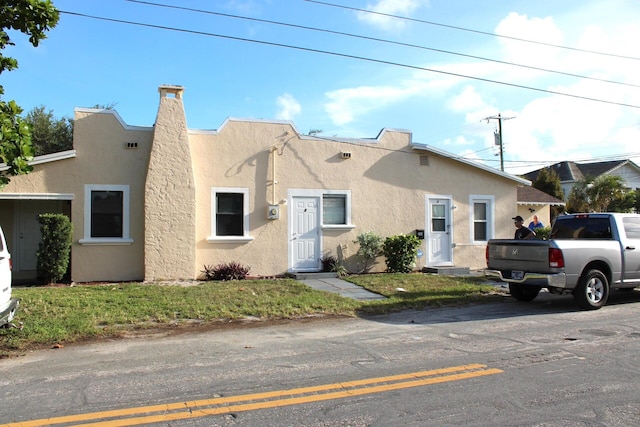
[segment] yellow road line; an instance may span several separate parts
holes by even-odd
[[[485,369],[486,365],[473,364],[440,369],[390,376],[300,388],[192,401],[122,409],[36,420],[0,425],[0,427],[30,427],[49,426],[66,423],[76,423],[86,421],[99,421],[89,424],[76,424],[76,426],[93,427],[102,426],[106,427],[129,426],[223,414],[330,400],[402,389],[502,373],[500,369]],[[133,418],[122,418],[138,415],[154,413],[163,412],[159,414]],[[206,406],[224,405],[244,402],[248,403],[210,408]],[[104,420],[117,417],[121,419]]]

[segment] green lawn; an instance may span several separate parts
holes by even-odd
[[[262,320],[298,318],[311,315],[326,315],[349,316],[381,314],[405,309],[420,309],[428,307],[475,302],[494,301],[496,297],[495,288],[477,280],[420,274],[372,274],[349,276],[345,279],[389,298],[375,301],[357,301],[334,294],[314,290],[292,279],[252,280],[221,282],[203,282],[195,286],[176,286],[132,283],[81,286],[15,288],[12,295],[21,300],[21,307],[13,322],[22,325],[22,329],[0,329],[0,356],[15,355],[28,350],[62,344],[118,337],[133,330],[167,328],[183,328],[246,319],[258,319]]]

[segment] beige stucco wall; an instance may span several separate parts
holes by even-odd
[[[472,245],[469,225],[469,194],[480,195],[497,194],[495,201],[496,224],[507,227],[508,234],[501,228],[495,232],[501,238],[512,232],[510,226],[516,201],[516,188],[514,182],[450,159],[429,154],[429,166],[420,166],[420,155],[425,153],[410,148],[411,133],[402,131],[387,131],[376,141],[350,143],[298,135],[294,127],[287,123],[228,120],[216,134],[191,134],[190,139],[196,179],[198,215],[196,264],[200,266],[235,261],[251,266],[251,275],[269,275],[285,273],[290,264],[289,255],[290,189],[351,190],[353,230],[323,230],[321,234],[323,254],[343,257],[350,271],[360,271],[362,259],[357,256],[356,236],[370,230],[384,237],[428,228],[425,222],[425,199],[428,194],[452,196],[453,222],[454,265],[483,268],[485,245]],[[206,240],[211,234],[211,187],[248,187],[250,191],[250,232],[254,240],[247,243],[211,243]],[[266,214],[268,204],[287,199],[288,205],[281,206],[280,220],[268,220]],[[276,185],[274,197],[271,185],[274,160]],[[340,158],[343,151],[352,152],[349,160]],[[375,268],[382,271],[385,267],[382,257]],[[427,249],[424,240],[422,250],[427,255]],[[421,263],[425,266],[429,260],[422,258]]]
[[[94,110],[76,110],[74,118],[74,147],[77,157],[34,166],[31,174],[12,177],[10,184],[4,188],[3,193],[22,193],[35,194],[58,193],[73,194],[71,205],[71,218],[74,230],[74,237],[72,245],[72,280],[79,282],[109,280],[141,280],[144,276],[144,248],[143,191],[152,134],[152,128],[126,128],[113,112],[101,112]],[[79,242],[84,238],[84,184],[113,185],[130,185],[130,227],[133,243],[128,245],[84,245]],[[138,149],[125,148],[126,142],[138,142]]]

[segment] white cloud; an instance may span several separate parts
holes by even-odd
[[[482,97],[472,85],[466,85],[459,94],[451,98],[447,103],[448,108],[455,112],[466,112],[473,110],[482,109],[486,107],[486,104]]]
[[[325,94],[330,101],[325,104],[325,109],[329,115],[333,123],[337,125],[344,125],[353,121],[358,117],[377,109],[390,105],[408,97],[420,90],[418,86],[411,87],[373,86],[362,86],[354,88],[340,89],[329,92]]]
[[[279,110],[276,114],[276,119],[287,120],[293,120],[301,111],[301,106],[297,100],[291,95],[287,93],[283,95],[278,97],[276,101],[279,108]]]
[[[402,29],[407,25],[407,21],[402,19],[392,17],[386,15],[395,15],[409,17],[413,13],[421,6],[428,3],[426,0],[378,0],[378,2],[372,5],[368,5],[366,9],[377,13],[362,12],[358,12],[357,16],[359,20],[367,23],[384,30],[389,30]]]
[[[563,33],[556,25],[552,17],[538,18],[532,18],[512,12],[499,23],[495,30],[495,34],[526,40],[534,40],[538,42],[559,45],[564,45]],[[554,49],[544,45],[529,43],[507,38],[499,38],[505,61],[528,65],[552,64],[559,53],[558,49]]]

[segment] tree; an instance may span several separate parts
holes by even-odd
[[[26,115],[25,120],[30,126],[31,134],[31,140],[33,147],[34,155],[37,156],[73,149],[73,120],[67,117],[56,119],[53,114],[53,110],[45,111],[45,106],[39,106],[34,108]]]
[[[569,196],[567,202],[567,210],[569,213],[584,212],[589,212],[589,196],[587,191],[590,180],[585,178],[576,182],[572,188]]]
[[[14,45],[7,31],[12,30],[18,31],[28,36],[32,46],[37,47],[40,41],[46,37],[45,32],[52,28],[58,23],[59,13],[50,0],[4,0],[0,5],[0,51],[9,46]],[[28,163],[32,158],[31,140],[29,127],[20,116],[22,110],[14,100],[7,101],[0,99],[0,162],[8,165],[8,170],[0,172],[0,189],[9,182],[9,176],[27,173],[32,170]],[[18,67],[18,62],[13,58],[5,56],[0,53],[0,74],[5,71],[10,71]],[[0,84],[0,98],[4,95],[4,89]]]
[[[625,187],[623,178],[619,176],[609,175],[603,175],[593,179],[587,177],[578,181],[572,189],[568,202],[568,208],[569,212],[630,212],[634,209],[636,201],[636,192]]]
[[[532,183],[533,187],[545,193],[553,196],[561,200],[565,199],[564,198],[564,194],[561,187],[560,183],[560,179],[557,173],[553,169],[549,168],[542,168],[538,173],[535,179]]]
[[[532,184],[533,187],[560,200],[564,200],[564,193],[561,187],[559,175],[552,169],[547,167],[540,170]],[[552,219],[562,212],[563,208],[560,206],[551,206],[551,217]]]

